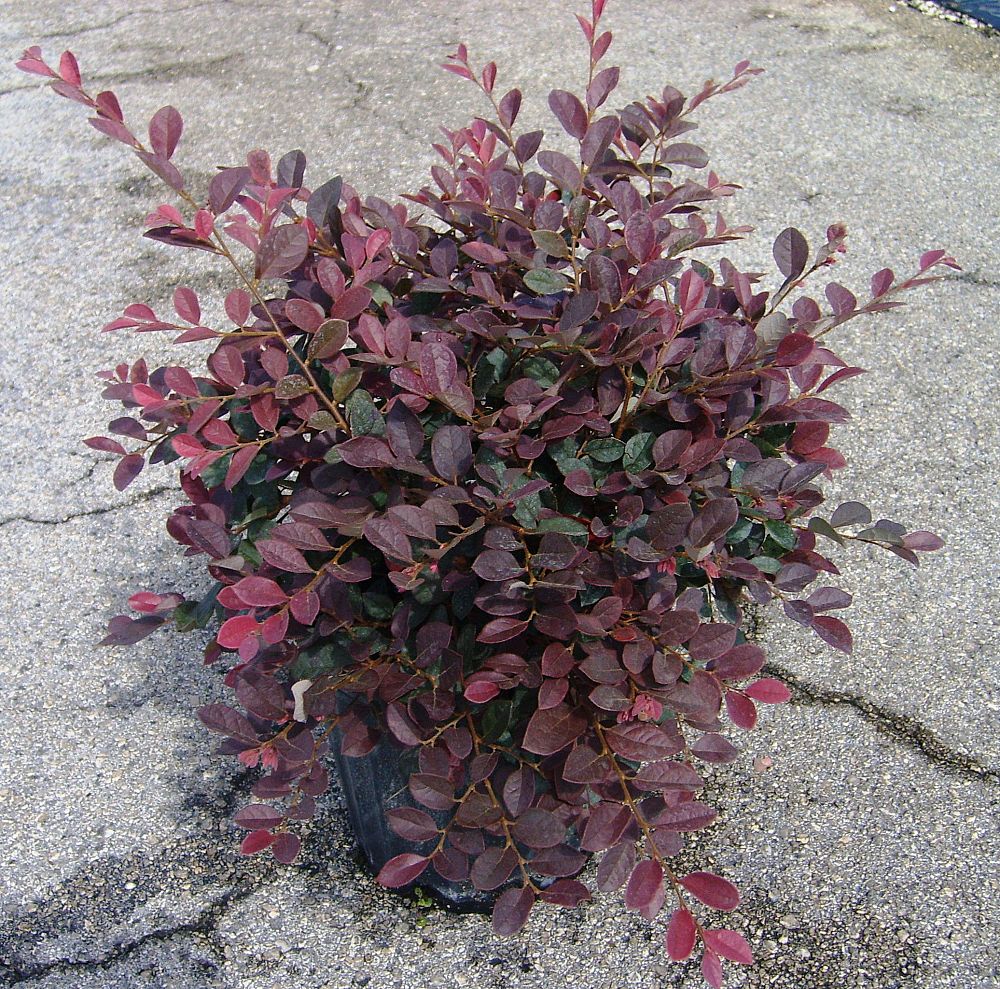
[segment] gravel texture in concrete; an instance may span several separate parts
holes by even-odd
[[[571,2],[314,0],[149,0],[142,4],[7,0],[0,20],[0,240],[5,244],[0,413],[0,663],[7,731],[0,761],[0,984],[33,989],[455,987],[577,989],[700,985],[695,969],[664,964],[661,931],[627,915],[614,896],[571,912],[539,911],[521,938],[497,941],[483,917],[450,915],[382,891],[358,866],[336,787],[311,828],[302,862],[288,868],[237,857],[230,818],[252,781],[217,756],[193,709],[222,695],[217,672],[200,667],[197,639],[163,634],[126,651],[95,649],[105,621],[135,588],[196,588],[199,570],[178,555],[162,524],[178,487],[172,472],[149,470],[123,496],[114,492],[106,459],[80,445],[110,418],[93,373],[144,352],[152,363],[176,356],[156,336],[101,335],[98,328],[132,300],[164,305],[178,282],[221,295],[229,276],[203,257],[164,249],[138,237],[146,209],[169,198],[120,149],[91,131],[76,108],[9,66],[25,45],[75,49],[89,77],[117,90],[134,121],[171,102],[186,114],[182,159],[196,185],[251,147],[306,150],[314,183],[339,172],[360,189],[387,196],[423,182],[438,121],[454,126],[479,109],[473,92],[435,66],[462,39],[526,92],[525,124],[554,125],[544,104],[549,88],[586,81]],[[949,544],[916,571],[894,558],[856,550],[843,555],[857,649],[847,658],[772,615],[764,622],[773,664],[794,685],[795,697],[745,740],[746,757],[711,782],[724,817],[691,851],[691,864],[714,864],[747,894],[733,921],[757,947],[758,965],[730,973],[728,985],[785,989],[981,989],[1000,972],[997,785],[1000,768],[996,472],[1000,203],[1000,38],[878,0],[611,0],[623,100],[673,84],[688,92],[747,56],[768,70],[746,90],[706,105],[699,136],[720,175],[747,188],[725,211],[730,221],[756,224],[760,235],[729,254],[767,271],[772,237],[791,223],[819,243],[828,223],[843,219],[852,232],[838,278],[860,290],[882,265],[909,272],[921,250],[945,246],[965,268],[914,296],[906,309],[844,330],[840,352],[870,371],[839,391],[855,418],[836,437],[851,463],[830,491],[911,526],[938,529]]]

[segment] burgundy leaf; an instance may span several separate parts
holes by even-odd
[[[813,628],[822,639],[835,648],[848,654],[852,652],[853,644],[851,632],[845,623],[831,616],[821,615],[813,619]]]
[[[122,456],[126,455],[126,450],[122,444],[107,437],[98,436],[89,438],[84,440],[84,444],[93,449],[116,454]]]
[[[542,875],[563,878],[577,875],[587,863],[588,857],[585,853],[577,850],[565,843],[561,843],[555,846],[535,853],[531,859],[532,869]]]
[[[502,795],[504,803],[512,817],[517,817],[529,808],[535,798],[535,773],[525,765],[510,774],[504,784]]]
[[[199,718],[209,730],[237,740],[247,746],[252,747],[258,745],[258,738],[256,732],[248,719],[238,712],[224,704],[210,704],[200,708],[197,713]]]
[[[273,566],[280,570],[291,573],[314,573],[313,567],[309,565],[300,551],[286,542],[278,539],[266,539],[257,543],[256,547],[264,559]]]
[[[653,860],[645,860],[638,863],[633,870],[627,885],[624,898],[626,908],[637,911],[648,920],[654,920],[663,906],[665,896],[663,870],[659,863]]]
[[[243,383],[246,372],[245,365],[241,353],[234,345],[222,345],[208,359],[207,363],[210,371],[222,382],[233,387],[238,387]]]
[[[363,285],[355,285],[345,291],[336,301],[330,311],[330,316],[334,319],[348,321],[354,319],[364,311],[370,303],[372,298],[370,289]]]
[[[270,846],[271,853],[276,860],[283,864],[292,864],[297,857],[301,848],[301,839],[296,835],[286,832],[280,832],[274,836],[274,840]]]
[[[692,754],[704,761],[717,764],[733,762],[738,756],[740,752],[724,737],[715,733],[708,733],[701,736],[691,747]]]
[[[624,235],[626,246],[635,259],[641,262],[649,259],[655,249],[655,230],[651,221],[642,213],[635,213],[629,219],[625,226]]]
[[[713,808],[697,801],[689,801],[672,807],[668,807],[656,814],[651,823],[669,830],[683,832],[700,830],[714,822],[718,815],[717,811]]]
[[[512,834],[520,842],[534,849],[544,849],[553,847],[561,843],[566,833],[566,826],[551,812],[536,807],[526,811],[516,819],[512,827]]]
[[[262,279],[277,278],[299,267],[306,258],[309,248],[309,237],[305,227],[297,224],[284,224],[272,229],[262,241],[256,257],[256,277]]]
[[[244,166],[221,169],[209,182],[208,197],[209,205],[213,213],[220,215],[224,213],[232,206],[250,178],[250,170]],[[245,321],[239,319],[240,326]]]
[[[129,454],[121,459],[115,469],[113,477],[114,486],[119,491],[125,490],[135,479],[145,466],[145,460],[141,454]]]
[[[512,847],[491,846],[476,858],[471,868],[471,880],[476,889],[483,891],[495,890],[504,883],[516,867],[518,861],[516,853]]]
[[[359,436],[340,444],[335,448],[345,462],[353,467],[369,469],[392,466],[395,462],[388,444],[383,440],[369,436]]]
[[[581,711],[564,704],[551,709],[536,711],[529,721],[522,744],[527,751],[540,755],[550,755],[565,748],[577,739],[587,727],[589,721]]]
[[[247,830],[270,829],[281,823],[284,819],[284,815],[273,807],[262,804],[252,804],[241,809],[235,816],[234,820],[237,825]]]
[[[443,344],[435,343],[428,343],[421,348],[420,357],[420,373],[431,392],[438,394],[446,393],[450,390],[455,382],[457,374],[457,360],[451,349]]]
[[[249,576],[236,583],[233,587],[234,592],[247,607],[264,607],[279,606],[285,604],[289,598],[276,582],[267,578],[253,576]]]
[[[437,838],[439,834],[439,829],[429,814],[416,808],[403,807],[386,810],[386,819],[391,829],[397,834],[408,841],[421,842]]]
[[[659,160],[666,164],[681,164],[694,168],[704,168],[708,163],[708,156],[704,150],[698,146],[690,143],[679,143],[670,145],[663,149]]]
[[[775,679],[765,678],[754,682],[747,687],[744,692],[753,699],[763,703],[772,704],[785,703],[790,699],[791,693],[786,685]]]
[[[571,782],[584,783],[592,783],[603,779],[609,770],[608,761],[606,756],[587,745],[581,745],[574,748],[568,756],[562,772],[563,777]]]
[[[903,538],[903,546],[907,549],[920,552],[932,552],[941,549],[945,544],[944,540],[935,534],[931,532],[919,530],[906,534]]]
[[[244,640],[256,634],[259,630],[260,626],[256,619],[248,615],[239,615],[231,618],[224,622],[216,636],[219,645],[227,649],[238,649]]]
[[[722,966],[717,954],[706,948],[702,957],[701,966],[702,975],[705,980],[712,989],[722,989],[724,978]]]
[[[528,621],[511,618],[500,617],[487,622],[477,636],[477,641],[485,643],[498,643],[510,640],[521,634],[529,625]]]
[[[484,550],[474,561],[472,568],[482,579],[489,581],[504,581],[518,576],[524,573],[524,568],[517,560],[512,553],[501,550]]]
[[[702,902],[711,908],[727,912],[735,909],[740,904],[740,894],[736,887],[728,881],[712,873],[700,871],[689,874],[679,880],[684,887]]]
[[[672,914],[665,936],[665,944],[668,956],[675,961],[683,961],[690,957],[695,945],[697,931],[692,914],[685,908],[679,907]]]
[[[591,899],[590,891],[587,886],[577,880],[569,879],[559,879],[550,886],[546,887],[540,895],[544,901],[564,908],[573,908]]]
[[[554,90],[550,92],[548,101],[550,108],[555,115],[566,132],[578,140],[582,140],[586,134],[587,126],[587,111],[578,98],[571,93],[561,90]]]
[[[370,544],[378,549],[389,558],[409,562],[413,560],[413,550],[409,539],[396,522],[386,518],[376,518],[365,521],[364,530],[364,536]]]
[[[108,646],[131,645],[145,638],[162,625],[165,620],[162,616],[154,615],[147,615],[136,619],[132,619],[126,616],[116,616],[109,621],[107,634],[100,640],[99,645]]]
[[[496,265],[501,264],[506,261],[508,256],[505,252],[486,243],[477,241],[473,241],[462,245],[462,251],[470,257],[485,264]]]
[[[408,787],[411,794],[418,802],[433,810],[451,810],[454,804],[454,786],[448,778],[424,773],[417,773],[410,777]]]
[[[592,110],[596,109],[602,105],[618,84],[620,71],[618,66],[613,66],[602,70],[596,73],[587,91],[587,105]]]
[[[636,782],[647,788],[655,788],[659,790],[676,790],[693,792],[703,788],[704,782],[695,770],[684,762],[666,760],[658,762],[654,762],[643,766],[635,778]]]
[[[717,954],[734,962],[747,965],[753,964],[753,955],[749,945],[743,935],[735,931],[724,929],[709,929],[704,931],[705,944]]]
[[[269,831],[264,829],[252,831],[242,841],[240,847],[241,854],[248,856],[264,850],[273,844],[276,836]]]
[[[635,865],[636,857],[635,842],[626,840],[608,850],[602,858],[597,871],[597,884],[599,889],[604,892],[612,892],[620,888],[626,881]]]
[[[803,271],[808,260],[809,249],[805,238],[797,229],[790,227],[782,231],[775,241],[773,248],[773,254],[779,269],[789,280],[797,278]]]
[[[394,857],[384,864],[377,875],[377,882],[389,888],[399,888],[409,885],[422,874],[430,863],[429,858],[412,853],[404,853]]]
[[[180,138],[183,127],[183,122],[180,114],[174,107],[166,106],[157,111],[150,120],[149,129],[150,144],[156,153],[166,159],[171,158]]]
[[[744,643],[730,650],[718,659],[710,662],[708,667],[715,676],[725,680],[744,680],[756,674],[762,667],[765,661],[765,656],[763,651],[760,647],[750,643]]]
[[[501,937],[510,937],[520,932],[526,924],[535,900],[535,893],[528,887],[506,889],[497,899],[493,909],[492,922],[494,933]]]
[[[733,724],[745,730],[752,730],[757,722],[757,708],[749,697],[732,690],[725,692],[725,703],[728,714]]]
[[[423,739],[401,703],[395,702],[388,705],[385,715],[387,728],[394,738],[404,746],[411,747],[419,745]]]
[[[500,692],[500,688],[496,682],[489,680],[480,680],[468,683],[464,691],[464,695],[471,703],[478,704],[484,704],[496,697]]]
[[[466,428],[449,424],[440,428],[433,434],[431,444],[431,454],[434,467],[440,476],[449,481],[457,483],[465,479],[472,467],[473,461],[472,445]]]

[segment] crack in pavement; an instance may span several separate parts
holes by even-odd
[[[977,272],[971,271],[967,271],[956,275],[945,276],[944,281],[949,282],[957,282],[974,286],[995,289],[1000,287],[1000,281],[987,278]]]
[[[218,74],[219,70],[240,57],[236,52],[200,60],[168,62],[150,66],[137,70],[89,76],[89,82],[94,83],[113,83],[118,84],[151,79],[157,81],[168,79],[174,80],[190,78],[210,78]]]
[[[97,957],[78,959],[57,959],[47,962],[30,964],[19,968],[11,967],[7,970],[12,978],[7,985],[13,986],[55,973],[75,970],[104,968],[126,959],[147,944],[167,941],[176,936],[187,934],[202,934],[210,941],[226,911],[252,894],[255,888],[252,883],[246,883],[228,891],[201,911],[194,920],[179,923],[170,927],[156,929],[133,940],[116,945],[110,952]],[[221,955],[221,950],[213,944],[213,949],[217,955]]]
[[[860,713],[880,734],[897,740],[920,752],[931,762],[977,780],[990,780],[1000,783],[1000,768],[981,765],[977,760],[952,748],[915,718],[889,710],[859,695],[830,689],[811,683],[792,671],[769,661],[762,671],[781,679],[792,691],[792,702],[800,705],[833,706],[848,706]]]
[[[155,884],[138,903],[128,904],[128,887],[121,885],[128,876],[146,874],[198,882],[200,875],[190,870],[189,863],[211,857],[217,843],[210,839],[190,844],[185,840],[172,843],[150,857],[140,852],[137,871],[108,872],[108,860],[98,864],[97,874],[110,880],[96,885],[94,868],[87,868],[56,890],[50,892],[37,904],[49,908],[49,914],[21,914],[22,920],[31,920],[27,937],[20,933],[24,929],[13,920],[8,927],[0,927],[0,986],[14,986],[55,974],[92,969],[106,969],[131,957],[146,945],[165,943],[176,937],[201,935],[208,943],[208,948],[221,964],[224,958],[222,946],[213,938],[228,911],[255,893],[273,874],[273,863],[252,863],[240,856],[235,860],[243,866],[228,886],[199,910],[193,919],[165,924],[146,933],[118,941],[85,957],[64,957],[32,962],[19,956],[18,940],[26,942],[29,948],[48,934],[79,930],[80,910],[101,916],[103,922],[111,927],[126,921],[127,914],[167,889]],[[221,791],[223,806],[212,814],[229,819],[236,807],[249,794],[253,781],[251,774],[246,771],[230,779]],[[217,871],[205,874],[210,882]]]
[[[121,23],[126,19],[149,11],[143,10],[132,10],[108,21],[88,26],[83,26],[33,35],[38,41],[42,41],[57,38],[70,38],[89,33],[114,27]]]
[[[115,512],[132,507],[167,492],[182,490],[174,485],[162,485],[151,489],[123,504],[93,508],[80,511],[61,518],[39,518],[29,515],[21,515],[0,519],[0,528],[18,522],[41,525],[49,525],[58,526],[82,517],[101,515]]]

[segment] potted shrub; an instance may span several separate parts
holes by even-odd
[[[90,111],[92,126],[130,148],[177,196],[148,214],[146,237],[222,257],[238,281],[225,300],[227,327],[205,326],[196,292],[178,286],[169,315],[137,302],[105,328],[168,332],[180,343],[211,341],[206,370],[124,364],[103,373],[106,395],[128,411],[86,444],[119,457],[113,480],[123,490],[148,463],[178,463],[186,501],[166,522],[175,541],[205,562],[212,584],[202,599],[144,590],[129,600],[138,617],[114,617],[105,644],[131,644],[169,622],[180,629],[213,628],[204,662],[226,664],[233,703],[203,706],[199,717],[244,765],[265,770],[235,821],[248,832],[240,847],[291,863],[328,778],[328,756],[339,758],[354,824],[385,886],[430,885],[446,898],[491,900],[497,934],[519,932],[537,900],[572,908],[593,895],[580,872],[598,855],[595,884],[650,920],[666,917],[666,953],[678,961],[698,952],[707,982],[722,985],[722,959],[750,963],[750,946],[704,911],[732,911],[740,896],[730,881],[706,871],[678,873],[671,864],[689,834],[713,823],[699,766],[732,762],[739,752],[723,728],[753,729],[760,705],[786,701],[789,690],[761,673],[765,652],[747,637],[747,608],[779,600],[786,615],[845,652],[852,637],[838,613],[852,598],[823,579],[838,572],[826,550],[852,541],[878,545],[909,561],[942,545],[937,536],[873,517],[855,501],[826,512],[819,482],[845,463],[829,442],[830,427],[848,417],[827,390],[857,373],[829,348],[829,334],[848,320],[897,307],[900,295],[956,263],[941,250],[925,253],[912,277],[876,272],[864,300],[832,281],[819,302],[803,289],[844,251],[846,229],[834,223],[816,251],[791,227],[773,245],[781,286],[772,291],[725,259],[711,266],[696,257],[746,235],[714,210],[738,188],[707,171],[705,151],[686,139],[700,103],[741,87],[759,71],[742,61],[726,83],[709,82],[689,100],[674,89],[611,110],[619,69],[604,64],[612,35],[601,26],[604,0],[597,0],[580,23],[590,58],[586,92],[548,94],[566,154],[517,129],[521,92],[499,90],[495,64],[474,69],[462,45],[444,67],[478,87],[492,112],[444,135],[429,184],[396,205],[362,195],[338,177],[307,190],[304,154],[255,151],[193,191],[173,161],[183,121],[171,106],[153,115],[145,138],[129,127],[113,92],[89,93],[69,51],[52,68],[34,47],[17,63]]]

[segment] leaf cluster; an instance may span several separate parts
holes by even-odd
[[[825,581],[839,572],[828,550],[853,541],[876,544],[911,562],[942,543],[847,502],[827,516],[819,481],[845,465],[829,434],[848,414],[826,391],[858,372],[827,346],[826,334],[854,317],[883,312],[952,258],[929,251],[911,278],[878,271],[864,300],[834,281],[815,299],[803,284],[836,262],[847,232],[835,223],[817,251],[792,227],[776,238],[777,291],[725,259],[711,267],[696,256],[746,235],[715,210],[738,187],[707,171],[707,154],[690,140],[692,113],[703,101],[739,88],[760,71],[742,61],[725,83],[708,82],[692,99],[673,89],[610,110],[620,70],[603,65],[612,35],[601,28],[604,0],[580,19],[590,65],[586,92],[552,91],[548,103],[573,153],[548,149],[541,132],[518,132],[520,90],[498,91],[494,63],[475,71],[462,45],[444,67],[480,89],[492,112],[445,134],[428,184],[396,205],[362,195],[339,177],[308,189],[303,153],[250,152],[245,164],[221,169],[199,196],[172,160],[184,125],[173,107],[156,112],[143,139],[128,127],[114,93],[88,94],[70,52],[53,69],[33,47],[18,64],[90,110],[92,126],[128,147],[178,195],[148,214],[146,237],[223,257],[240,281],[225,299],[226,327],[207,326],[195,291],[178,287],[168,316],[137,302],[105,328],[170,332],[178,343],[212,341],[206,367],[122,365],[103,373],[105,395],[127,411],[87,445],[118,457],[114,483],[124,489],[148,463],[178,463],[186,501],[167,520],[171,537],[204,563],[212,584],[202,599],[141,591],[129,601],[138,616],[113,618],[105,644],[131,644],[163,625],[214,629],[204,662],[224,662],[234,701],[201,708],[201,719],[245,765],[266,769],[236,822],[247,831],[241,848],[291,862],[300,848],[295,823],[309,818],[329,781],[325,761],[331,743],[360,758],[382,741],[412,763],[407,798],[386,810],[389,825],[413,847],[383,866],[378,878],[391,888],[412,885],[426,870],[497,893],[493,924],[500,935],[519,932],[537,900],[573,908],[593,895],[579,874],[591,855],[601,857],[595,882],[651,921],[667,909],[666,953],[680,961],[700,947],[706,981],[721,986],[721,959],[749,964],[751,950],[738,932],[705,926],[692,903],[731,912],[740,896],[729,881],[704,871],[679,876],[669,863],[717,814],[701,797],[704,768],[738,758],[726,724],[752,730],[760,705],[788,700],[783,684],[759,676],[765,652],[747,637],[746,606],[779,600],[787,616],[839,650],[851,651],[847,594]]]

